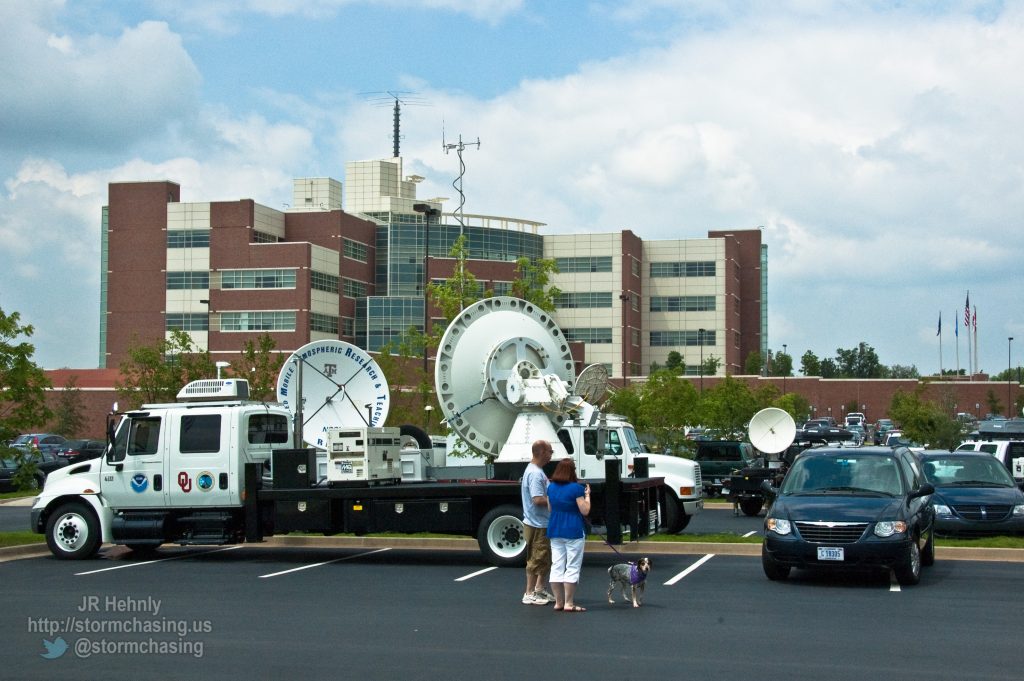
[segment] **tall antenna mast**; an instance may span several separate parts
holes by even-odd
[[[373,105],[380,107],[393,105],[392,157],[397,159],[400,155],[400,142],[401,138],[400,129],[401,106],[429,106],[428,102],[423,98],[410,91],[390,91],[360,93],[369,98]]]
[[[461,134],[459,136],[457,143],[447,143],[442,129],[442,148],[446,154],[455,149],[459,162],[459,175],[453,183],[453,186],[459,194],[459,205],[454,214],[455,219],[460,225],[460,237],[464,230],[463,211],[465,200],[465,196],[463,190],[463,178],[465,174],[466,168],[463,158],[463,152],[468,144],[463,142]],[[475,146],[480,149],[480,141],[478,136],[476,142],[469,142],[468,146]]]

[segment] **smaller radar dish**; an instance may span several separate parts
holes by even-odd
[[[754,447],[767,454],[777,454],[787,449],[795,439],[796,431],[795,422],[789,413],[779,408],[769,407],[757,412],[751,419],[748,429],[749,438]]]
[[[604,399],[608,392],[609,373],[603,364],[593,364],[586,367],[577,377],[573,393],[592,405],[597,405]]]

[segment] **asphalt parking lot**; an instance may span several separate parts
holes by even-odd
[[[0,563],[5,593],[4,624],[8,678],[40,679],[57,678],[284,678],[519,679],[527,676],[643,679],[673,676],[809,679],[1017,679],[1017,609],[1009,597],[1022,581],[1019,564],[939,560],[916,587],[902,589],[885,575],[795,573],[790,582],[768,582],[756,557],[710,554],[656,556],[644,607],[605,603],[606,569],[618,560],[613,554],[588,551],[577,601],[589,610],[575,615],[521,604],[522,570],[492,568],[474,551],[415,551],[396,548],[277,548],[249,546],[162,549],[154,558],[142,559],[120,548],[105,549],[96,560],[69,562],[42,557]]]

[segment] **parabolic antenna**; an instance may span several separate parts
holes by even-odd
[[[451,322],[440,342],[435,370],[435,386],[445,421],[462,440],[486,456],[502,456],[528,461],[531,439],[548,439],[554,447],[556,459],[566,455],[555,433],[566,417],[562,405],[574,378],[574,365],[568,341],[550,315],[532,303],[512,297],[494,297],[482,300],[466,308]]]
[[[758,412],[751,418],[748,429],[749,438],[754,447],[766,454],[777,454],[787,449],[795,439],[796,431],[795,422],[789,413],[779,408],[769,407]]]
[[[608,391],[609,375],[606,367],[602,364],[593,364],[586,367],[577,378],[573,393],[592,405],[598,405],[605,397]]]
[[[285,362],[279,375],[277,389],[277,399],[295,414],[299,396],[297,386],[301,384],[302,438],[307,444],[322,449],[326,448],[326,429],[330,427],[383,427],[389,413],[390,393],[386,378],[374,359],[358,347],[340,340],[322,340],[309,343],[296,350]],[[300,381],[298,374],[300,367],[302,372]]]

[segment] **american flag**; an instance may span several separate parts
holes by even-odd
[[[966,301],[965,305],[964,320],[965,329],[969,329],[971,326],[971,314],[969,298],[969,292],[968,292]]]

